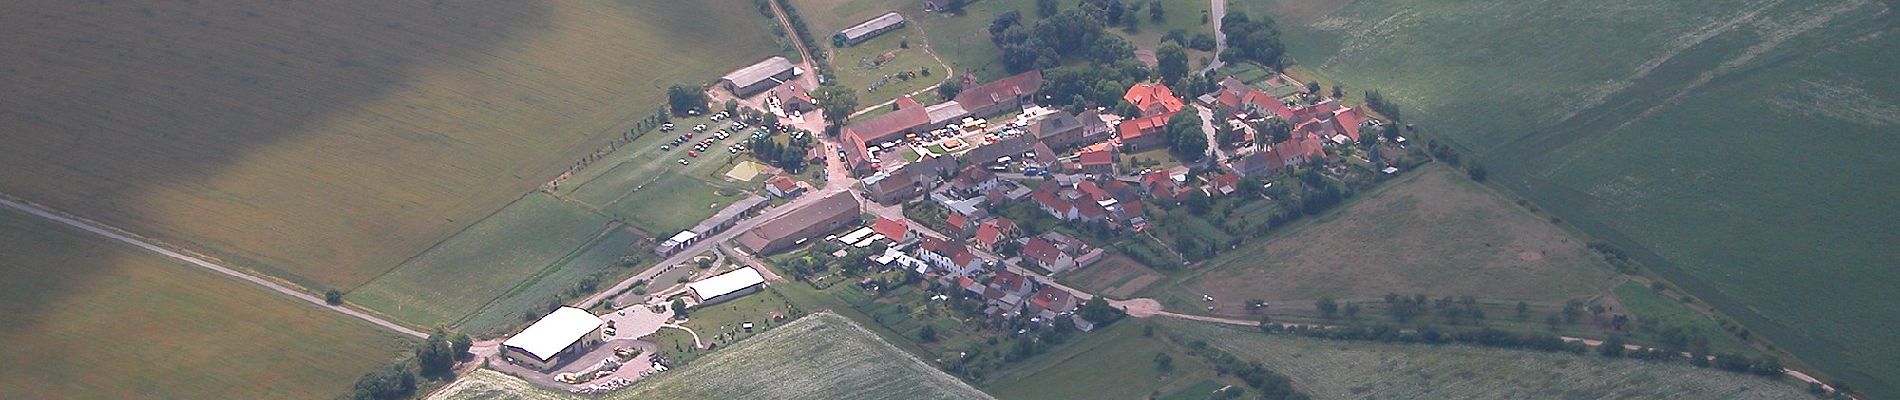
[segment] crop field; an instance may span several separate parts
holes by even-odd
[[[1166,276],[1126,256],[1115,255],[1107,257],[1089,266],[1072,273],[1066,274],[1062,277],[1062,281],[1070,283],[1081,289],[1113,298],[1128,298]]]
[[[639,245],[651,243],[652,239],[637,231],[622,227],[607,232],[582,250],[533,276],[522,278],[520,284],[466,318],[459,326],[461,331],[482,337],[507,334],[514,329],[501,329],[523,326],[530,321],[523,317],[523,312],[529,308],[544,305],[551,299],[571,299],[563,295],[584,279],[598,275],[598,287],[605,287],[651,264],[653,254],[648,247]],[[619,268],[620,258],[631,255],[637,260],[631,268]]]
[[[750,1],[739,0],[664,2],[599,1],[474,4],[396,2],[287,4],[259,1],[136,4],[31,0],[0,5],[0,65],[1,116],[0,191],[208,252],[234,263],[315,287],[355,288],[534,188],[660,106],[667,84],[700,82],[779,51],[769,25]]]
[[[1103,394],[1112,393],[1122,398],[1135,398],[1154,392],[1169,393],[1187,388],[1216,377],[1214,370],[1198,358],[1162,340],[1160,336],[1142,336],[1141,321],[1126,320],[1113,326],[1084,335],[1078,343],[1051,355],[1017,368],[1007,377],[986,385],[985,389],[1002,399],[1056,399],[1101,398]],[[1172,359],[1172,371],[1161,371],[1154,360],[1157,353],[1168,353]]]
[[[1581,243],[1553,225],[1446,168],[1433,165],[1364,195],[1344,209],[1267,239],[1249,242],[1172,281],[1166,290],[1178,296],[1199,299],[1204,292],[1224,301],[1216,312],[1235,315],[1247,313],[1240,299],[1258,298],[1273,301],[1379,297],[1389,293],[1441,296],[1473,296],[1484,299],[1557,303],[1606,291],[1614,284],[1614,273]]]
[[[520,284],[523,280],[543,271],[604,232],[609,218],[582,209],[541,193],[525,197],[401,265],[391,272],[348,294],[348,300],[418,326],[451,325]]]
[[[1253,9],[1280,14],[1290,50],[1299,63],[1362,88],[1376,88],[1400,104],[1408,121],[1452,141],[1488,165],[1494,179],[1599,239],[1613,244],[1690,292],[1829,375],[1867,393],[1891,397],[1900,392],[1899,337],[1887,334],[1900,325],[1900,308],[1882,282],[1900,281],[1900,272],[1888,267],[1900,259],[1900,234],[1887,225],[1899,218],[1896,146],[1889,135],[1900,122],[1900,87],[1892,79],[1891,61],[1900,49],[1890,30],[1897,17],[1889,1],[1808,2],[1753,0],[1689,3],[1614,1],[1565,6],[1543,2],[1407,2],[1364,0],[1336,6],[1302,0],[1262,3]]]
[[[0,213],[0,271],[8,278],[0,281],[0,339],[8,343],[6,355],[0,358],[0,399],[104,398],[283,398],[328,399],[345,392],[359,376],[395,358],[410,345],[404,338],[362,322],[233,279],[8,210]]]
[[[1684,363],[1658,363],[1621,359],[1610,359],[1592,354],[1551,353],[1469,347],[1336,341],[1261,334],[1258,330],[1175,320],[1155,321],[1187,340],[1200,340],[1245,359],[1259,362],[1291,378],[1296,386],[1317,398],[1435,399],[1464,398],[1587,399],[1611,398],[1734,399],[1806,399],[1805,387],[1788,380],[1777,381],[1762,377],[1694,367]]]
[[[663,373],[604,397],[612,399],[657,398],[820,398],[887,399],[988,399],[987,395],[901,351],[845,318],[827,312],[810,315],[725,349],[716,351],[691,365]],[[434,400],[514,399],[595,399],[546,390],[510,376],[482,369],[463,378],[429,397]]]

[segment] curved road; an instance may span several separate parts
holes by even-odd
[[[0,194],[0,205],[123,243],[195,266],[258,285],[285,295],[359,319],[408,336],[423,338],[429,336],[421,332],[361,311],[346,307],[329,305],[322,299],[298,289],[293,288],[197,257],[172,250],[155,242],[140,238],[130,232],[67,214],[53,209]]]

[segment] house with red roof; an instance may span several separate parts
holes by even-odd
[[[1000,182],[996,175],[988,169],[973,165],[967,165],[949,182],[949,189],[956,192],[966,198],[980,194],[996,187]]]
[[[1168,113],[1145,116],[1122,121],[1117,127],[1118,139],[1123,147],[1123,151],[1132,152],[1137,152],[1161,146],[1166,143],[1166,128],[1168,120],[1174,114]]]
[[[985,221],[978,226],[973,241],[975,245],[988,250],[995,250],[999,244],[1016,235],[1018,229],[1013,221],[1006,218],[996,218]]]
[[[1071,293],[1054,286],[1048,286],[1034,293],[1027,305],[1030,313],[1046,320],[1052,319],[1061,314],[1073,311],[1077,306],[1077,301]]]
[[[1139,83],[1131,86],[1125,93],[1122,99],[1137,107],[1143,116],[1164,115],[1171,115],[1185,108],[1184,102],[1172,92],[1168,86],[1154,83]]]
[[[815,109],[816,103],[809,93],[796,82],[789,82],[775,88],[770,92],[772,97],[778,100],[781,108],[788,112],[806,112]]]
[[[909,219],[895,218],[879,217],[871,226],[874,232],[900,244],[906,243],[921,238],[921,231],[911,228]]]
[[[1063,251],[1054,243],[1039,237],[1028,239],[1021,251],[1022,259],[1052,273],[1059,273],[1075,267],[1076,263],[1071,255]]]
[[[1240,175],[1232,173],[1219,173],[1221,174],[1209,176],[1207,185],[1203,186],[1204,193],[1211,197],[1215,197],[1228,196],[1238,192],[1240,184]]]
[[[1326,158],[1320,137],[1308,134],[1296,134],[1293,139],[1272,146],[1266,150],[1254,153],[1232,163],[1228,166],[1236,173],[1243,176],[1267,176],[1279,173],[1287,168]]]
[[[988,284],[989,287],[1000,291],[1006,294],[1011,294],[1020,298],[1027,297],[1033,292],[1035,285],[1027,278],[1012,271],[1005,269],[997,272]]]
[[[1084,151],[1078,155],[1079,168],[1082,173],[1099,175],[1104,176],[1113,176],[1115,167],[1114,153],[1110,150],[1103,149],[1097,150]]]
[[[1333,120],[1338,127],[1339,131],[1347,136],[1351,140],[1356,142],[1360,140],[1360,134],[1361,130],[1370,119],[1361,109],[1349,107],[1340,109],[1334,112]]]
[[[804,192],[804,188],[789,176],[779,175],[765,181],[764,186],[765,190],[778,198],[787,199],[795,197]]]

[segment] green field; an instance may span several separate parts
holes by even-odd
[[[1592,354],[1551,353],[1469,347],[1337,341],[1260,334],[1259,330],[1176,320],[1157,320],[1159,325],[1189,341],[1203,341],[1245,359],[1256,361],[1291,378],[1296,386],[1317,398],[1440,399],[1495,398],[1553,399],[1648,398],[1694,399],[1787,399],[1810,398],[1804,387],[1788,380],[1776,381],[1761,377],[1695,367],[1682,363],[1659,363],[1606,358]]]
[[[0,53],[0,85],[1,131],[0,190],[207,253],[305,285],[348,289],[359,286],[538,186],[655,110],[671,83],[701,83],[781,50],[753,2],[743,0],[522,2],[482,4],[372,2],[357,4],[242,1],[203,5],[180,3],[135,4],[31,0],[0,5]]]
[[[0,339],[9,343],[5,357],[0,357],[0,399],[102,398],[279,398],[328,399],[347,391],[359,375],[401,356],[410,343],[404,338],[360,321],[233,279],[22,214],[0,211],[0,271],[8,278],[0,281]]]
[[[1317,217],[1266,238],[1250,241],[1158,287],[1170,296],[1195,299],[1196,304],[1204,293],[1219,299],[1217,313],[1246,316],[1245,298],[1275,301],[1309,301],[1321,298],[1376,298],[1387,294],[1443,296],[1474,296],[1481,299],[1562,304],[1565,300],[1588,297],[1609,290],[1616,281],[1614,272],[1579,242],[1557,227],[1442,166],[1431,165],[1362,195],[1338,212]]]
[[[1166,277],[1161,273],[1125,256],[1116,255],[1107,257],[1102,260],[1074,272],[1065,274],[1060,278],[1080,289],[1114,298],[1128,298]]]
[[[829,313],[813,314],[726,349],[719,350],[689,366],[669,371],[604,397],[612,399],[654,398],[770,398],[905,399],[984,399],[990,397],[907,354],[845,318]],[[487,370],[478,370],[430,396],[434,400],[511,399],[575,399],[594,398],[549,391],[510,376]]]
[[[350,301],[418,326],[440,326],[454,324],[518,285],[525,279],[539,273],[602,233],[608,221],[607,217],[583,210],[544,194],[537,193],[525,197],[401,265],[391,272],[348,294],[346,298]]]
[[[1376,88],[1399,103],[1407,119],[1488,164],[1494,180],[1626,253],[1828,375],[1870,394],[1893,396],[1900,392],[1900,366],[1890,361],[1900,354],[1900,336],[1885,334],[1900,326],[1900,304],[1886,296],[1900,271],[1889,267],[1900,259],[1900,233],[1888,226],[1900,217],[1895,141],[1886,140],[1900,123],[1900,86],[1892,78],[1891,61],[1900,48],[1890,33],[1896,17],[1891,2],[1853,1],[1818,2],[1726,1],[1693,3],[1626,1],[1562,4],[1547,2],[1364,1],[1351,2],[1285,1],[1254,3],[1245,8],[1278,14],[1296,62],[1359,88]]]
[[[1613,294],[1622,307],[1619,312],[1627,313],[1641,319],[1654,319],[1659,329],[1678,329],[1699,334],[1709,340],[1710,350],[1717,352],[1751,353],[1756,352],[1746,344],[1741,342],[1734,336],[1724,332],[1720,325],[1706,316],[1684,307],[1678,299],[1670,298],[1638,283],[1630,282],[1615,287]]]
[[[697,157],[689,156],[692,144],[709,137],[712,132],[730,124],[730,120],[716,122],[697,117],[672,120],[680,128],[672,132],[650,131],[575,174],[557,192],[587,206],[615,216],[659,238],[669,237],[676,232],[690,228],[732,202],[744,198],[738,191],[758,189],[753,184],[770,178],[762,174],[744,182],[727,180],[725,173],[742,161],[750,158],[750,154],[732,154],[725,146],[744,142],[750,133],[732,133],[728,139],[717,141]],[[665,151],[659,150],[697,124],[707,124],[707,132],[695,134],[693,140]],[[679,165],[681,159],[688,160],[688,165]]]
[[[551,299],[572,299],[565,294],[574,288],[576,284],[589,277],[598,275],[597,287],[607,287],[649,265],[653,255],[649,248],[639,244],[651,243],[651,238],[623,227],[609,231],[582,250],[533,276],[523,278],[520,284],[465,319],[459,326],[459,330],[481,337],[497,336],[512,333],[515,327],[524,325],[531,321],[523,317],[523,311],[544,305]],[[621,257],[632,256],[639,260],[630,268],[618,268]],[[543,315],[535,313],[536,318]]]
[[[1100,398],[1102,394],[1113,393],[1122,398],[1134,398],[1154,392],[1169,393],[1185,389],[1215,377],[1213,369],[1194,356],[1164,341],[1159,336],[1143,337],[1140,321],[1127,321],[1086,335],[1069,348],[1013,369],[1010,375],[985,385],[985,390],[1003,399],[1057,399]],[[1172,359],[1173,371],[1161,372],[1154,361],[1156,353],[1168,353]]]
[[[831,49],[828,42],[822,45],[832,52],[832,60],[838,84],[856,92],[860,104],[868,106],[894,99],[944,81],[946,77],[944,67],[923,50],[923,37],[917,28],[907,27],[883,34],[870,40],[853,46]],[[902,72],[920,73],[907,81],[896,76]],[[870,85],[881,80],[883,84],[874,91],[869,90]],[[920,75],[925,68],[931,72],[930,76]]]

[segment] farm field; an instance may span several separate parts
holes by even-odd
[[[552,300],[569,300],[576,296],[566,295],[588,277],[596,277],[596,285],[604,287],[633,274],[653,262],[651,248],[641,245],[651,243],[652,239],[625,226],[610,230],[573,255],[532,276],[522,278],[518,285],[469,316],[458,325],[460,330],[482,338],[508,334],[532,321],[523,317],[524,311],[536,306],[543,306]],[[621,258],[627,256],[635,257],[633,265],[628,268],[620,267]]]
[[[1131,298],[1136,293],[1165,278],[1164,274],[1125,256],[1113,255],[1077,271],[1063,275],[1062,280],[1073,284],[1080,289],[1114,298]]]
[[[1361,88],[1376,88],[1399,103],[1407,119],[1487,164],[1493,180],[1626,253],[1825,374],[1865,393],[1890,397],[1900,392],[1899,338],[1885,333],[1900,325],[1900,304],[1883,295],[1900,276],[1892,267],[1900,239],[1887,221],[1897,220],[1894,144],[1884,136],[1900,123],[1900,90],[1891,79],[1891,60],[1900,50],[1890,32],[1896,17],[1890,1],[1797,2],[1744,0],[1693,4],[1615,1],[1558,7],[1544,2],[1497,3],[1358,1],[1349,4],[1299,0],[1249,4],[1248,8],[1277,15],[1296,62]]]
[[[1157,320],[1169,333],[1181,335],[1184,340],[1201,340],[1238,357],[1258,362],[1291,378],[1296,386],[1317,398],[1435,399],[1454,398],[1574,398],[1785,399],[1813,398],[1797,383],[1690,366],[1685,363],[1659,363],[1605,358],[1592,354],[1551,353],[1471,347],[1336,341],[1261,334],[1258,330],[1176,320]]]
[[[452,325],[518,285],[524,280],[541,272],[605,232],[609,218],[579,208],[542,193],[535,193],[517,201],[401,265],[391,272],[348,294],[349,301],[418,326]]]
[[[9,210],[0,214],[0,271],[9,278],[0,281],[0,339],[9,343],[6,356],[0,359],[0,399],[94,398],[275,398],[328,399],[347,391],[359,376],[398,357],[411,343],[403,337],[368,324],[246,283]]]
[[[1234,315],[1247,314],[1242,299],[1257,298],[1272,301],[1313,300],[1321,298],[1376,298],[1391,293],[1443,296],[1473,296],[1483,299],[1563,304],[1564,300],[1587,297],[1611,289],[1617,276],[1581,243],[1557,227],[1442,166],[1431,165],[1360,196],[1346,208],[1263,240],[1250,241],[1157,288],[1172,296],[1198,300],[1204,292],[1222,300],[1216,313]]]
[[[915,399],[985,399],[991,397],[897,349],[848,319],[827,312],[804,317],[726,349],[719,350],[686,367],[666,372],[605,397],[613,399],[652,398],[810,398]],[[488,370],[478,370],[429,397],[433,400],[510,399],[570,399],[593,398],[544,390],[519,379]]]
[[[1010,375],[985,385],[986,390],[1002,399],[1032,399],[1099,398],[1107,392],[1131,399],[1149,393],[1168,393],[1179,391],[1216,377],[1215,371],[1195,356],[1164,341],[1160,336],[1143,337],[1141,326],[1146,322],[1129,319],[1104,329],[1086,334],[1075,344],[1066,349],[1016,368]],[[1160,371],[1154,360],[1157,353],[1168,353],[1172,360],[1172,371]]]
[[[13,94],[0,100],[0,124],[7,146],[0,146],[1,191],[209,253],[227,261],[319,289],[359,286],[534,188],[661,105],[664,87],[677,82],[707,82],[726,71],[781,51],[754,3],[740,0],[672,2],[508,2],[496,4],[223,2],[214,5],[93,3],[32,0],[0,5],[0,50],[15,56],[0,61],[0,91]]]

